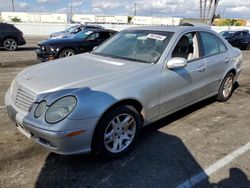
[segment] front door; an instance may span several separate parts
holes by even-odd
[[[160,110],[161,114],[168,114],[173,112],[185,106],[198,100],[206,95],[206,90],[204,90],[204,85],[206,85],[204,78],[206,74],[206,63],[204,59],[199,57],[201,56],[200,50],[200,46],[197,33],[196,32],[192,32],[184,35],[179,39],[177,44],[172,53],[172,58],[177,57],[181,57],[187,59],[188,63],[186,67],[177,69],[168,69],[165,64],[162,73],[162,77],[161,86],[161,95],[160,100],[161,106]]]

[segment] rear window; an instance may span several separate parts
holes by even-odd
[[[0,24],[0,31],[3,32],[10,32],[13,31],[11,32],[15,31],[19,31],[15,26],[8,24]]]
[[[100,34],[100,38],[103,39],[108,39],[111,35],[112,37],[112,33],[108,32],[101,32]]]
[[[7,25],[8,24],[0,24],[0,31],[3,32],[8,30]]]

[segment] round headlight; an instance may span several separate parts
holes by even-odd
[[[47,101],[43,101],[39,103],[36,108],[34,114],[35,117],[38,118],[43,114],[45,110],[47,105],[46,102]]]
[[[58,100],[51,105],[47,111],[46,114],[45,118],[48,123],[56,123],[62,120],[68,116],[73,110],[75,107],[77,103],[77,99],[75,97],[71,96],[66,96],[68,97],[64,97]]]

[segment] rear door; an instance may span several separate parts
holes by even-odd
[[[200,32],[200,35],[202,47],[202,56],[206,63],[205,77],[204,79],[207,84],[207,88],[206,90],[207,94],[209,94],[217,92],[219,88],[221,82],[223,78],[222,78],[226,70],[229,63],[230,63],[231,59],[230,51],[228,50],[226,46],[220,38],[213,34],[208,32]]]

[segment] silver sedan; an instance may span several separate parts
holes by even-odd
[[[215,95],[219,101],[223,102],[229,99],[233,91],[233,85],[237,79],[242,68],[242,55],[241,51],[233,47],[218,34],[209,29],[191,26],[180,26],[178,27],[145,27],[131,28],[120,32],[90,53],[83,54],[29,67],[20,72],[14,80],[6,94],[5,100],[9,116],[16,126],[24,135],[54,152],[67,155],[94,151],[106,157],[116,157],[128,152],[135,143],[143,126],[145,126],[181,109]]]

